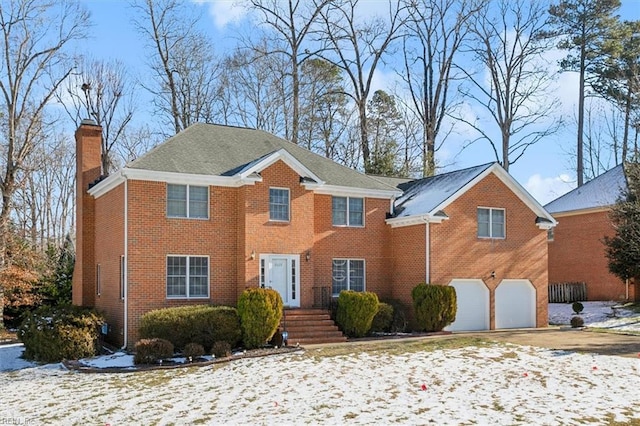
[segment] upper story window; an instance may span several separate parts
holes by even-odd
[[[178,185],[174,184],[167,184],[167,217],[207,219],[209,202],[208,198],[209,194],[208,187],[204,186]]]
[[[332,222],[334,226],[364,226],[364,198],[342,197],[333,196],[332,199]]]
[[[271,221],[277,221],[288,222],[290,218],[289,198],[289,189],[283,188],[269,188],[269,216]]]
[[[486,238],[505,239],[505,210],[496,208],[478,208],[477,213],[478,229],[477,234],[479,238]]]
[[[207,298],[209,291],[209,258],[205,256],[167,256],[167,262],[166,289],[168,298]]]

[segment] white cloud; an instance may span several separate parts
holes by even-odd
[[[559,176],[549,177],[544,177],[539,174],[535,174],[530,176],[525,185],[526,190],[539,202],[543,205],[553,200],[575,188],[575,182],[568,174],[560,174]]]
[[[227,25],[240,22],[247,14],[248,10],[244,1],[232,0],[196,0],[197,3],[209,3],[209,13],[212,18],[215,25],[218,30],[223,30]]]

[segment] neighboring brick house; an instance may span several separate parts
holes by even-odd
[[[76,133],[78,160],[77,260],[73,284],[74,304],[93,306],[107,314],[109,340],[122,346],[134,344],[141,315],[149,310],[195,303],[235,304],[244,288],[262,286],[276,288],[288,308],[307,308],[321,304],[324,299],[345,289],[374,291],[383,299],[397,298],[410,306],[410,289],[422,281],[455,286],[461,296],[459,320],[451,328],[481,329],[547,325],[546,231],[555,221],[498,164],[489,164],[412,182],[367,176],[265,132],[251,129],[196,123],[108,177],[100,179],[100,128],[85,120]]]
[[[586,283],[587,293],[587,300],[635,300],[639,295],[633,282],[627,283],[609,272],[603,240],[605,236],[613,236],[615,232],[609,216],[611,207],[628,188],[623,166],[619,165],[544,206],[557,221],[558,225],[549,236],[549,283],[580,282]]]

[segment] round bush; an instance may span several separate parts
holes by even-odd
[[[154,338],[152,339],[142,339],[137,342],[134,347],[135,352],[134,359],[134,364],[155,364],[164,359],[173,357],[174,351],[174,347],[172,343],[167,340],[158,338]]]
[[[64,359],[76,359],[93,356],[98,353],[98,344],[99,330],[105,319],[93,310],[74,306],[54,307],[43,306],[26,316],[19,328],[17,333],[19,338],[24,344],[25,348],[24,355],[26,359],[47,363],[58,362]]]
[[[392,327],[394,316],[394,308],[389,304],[381,302],[378,306],[378,310],[374,317],[372,322],[370,332],[390,332]]]
[[[573,311],[577,314],[579,314],[583,311],[584,307],[582,303],[578,302],[573,302],[572,307]]]
[[[570,321],[572,327],[575,328],[583,327],[584,325],[584,320],[582,317],[575,315],[577,316],[573,316]]]
[[[231,348],[227,341],[220,341],[219,342],[215,342],[212,347],[212,354],[217,358],[222,358],[231,356]]]
[[[192,305],[180,307],[160,309],[148,312],[142,316],[139,332],[141,338],[161,338],[170,341],[178,351],[182,351],[188,343],[199,343],[206,351],[210,351],[214,341],[227,341],[232,348],[237,345],[241,338],[240,320],[236,309],[228,306]]]
[[[454,287],[421,283],[412,290],[412,296],[416,320],[419,331],[440,331],[445,327],[455,321],[457,308],[457,301]]]
[[[283,303],[281,297],[278,292],[272,289],[258,288],[250,288],[243,292],[238,302],[238,312],[240,319],[243,335],[243,342],[245,347],[249,349],[261,347],[269,341],[276,331],[280,323],[283,311]]]
[[[371,328],[373,319],[378,310],[379,301],[376,294],[371,292],[358,292],[345,290],[340,292],[338,299],[337,314],[336,320],[341,330],[350,337],[361,337],[366,335]]]
[[[201,357],[205,354],[205,350],[204,350],[203,346],[197,343],[190,343],[185,346],[185,347],[182,352],[182,353],[184,357],[193,359]]]

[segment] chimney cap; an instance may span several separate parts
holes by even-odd
[[[82,119],[81,124],[82,125],[91,125],[95,126],[97,125],[95,121],[94,120],[89,118],[84,118],[86,119]]]

